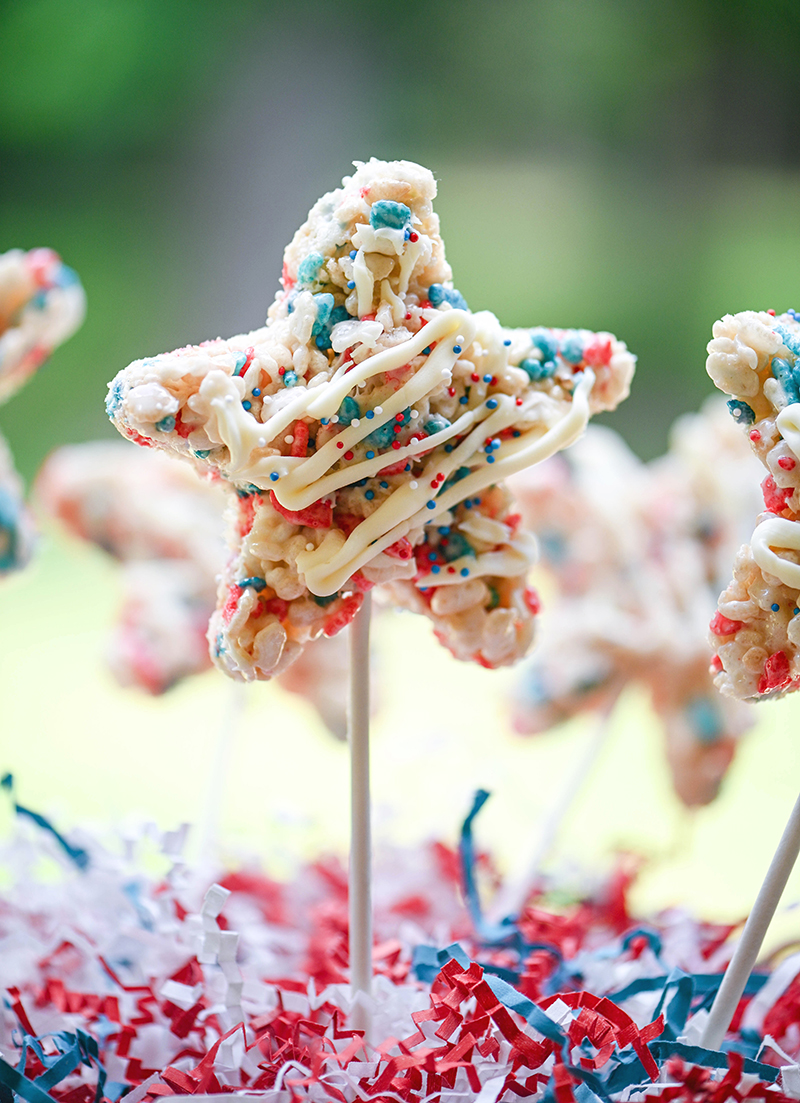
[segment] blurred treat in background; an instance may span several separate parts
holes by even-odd
[[[289,7],[265,0],[80,0],[30,0],[0,7],[0,241],[28,248],[46,240],[80,271],[92,305],[86,325],[50,367],[31,383],[2,421],[23,472],[28,479],[51,446],[110,434],[101,405],[105,382],[136,354],[257,326],[277,288],[282,247],[314,198],[336,184],[353,158],[403,157],[429,164],[441,179],[439,210],[460,289],[476,308],[490,308],[509,326],[536,319],[556,326],[602,326],[623,334],[640,359],[635,392],[613,423],[644,459],[663,452],[669,423],[712,389],[701,367],[710,319],[745,305],[785,309],[800,275],[800,134],[797,111],[800,10],[777,0],[547,0],[447,5],[303,2]]]

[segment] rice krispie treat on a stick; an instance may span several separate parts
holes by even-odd
[[[219,474],[233,492],[229,518],[231,555],[223,576],[209,637],[217,664],[237,679],[268,678],[287,668],[311,638],[333,635],[353,619],[368,588],[388,584],[395,600],[430,617],[442,642],[458,657],[493,667],[516,661],[529,648],[538,602],[525,583],[534,543],[521,532],[502,479],[575,441],[593,412],[614,408],[627,393],[635,359],[612,335],[581,330],[504,329],[490,312],[472,313],[452,282],[432,203],[436,190],[432,174],[414,163],[370,161],[317,203],[286,250],[282,282],[265,327],[243,336],[212,341],[131,363],[110,385],[108,413],[123,435],[140,444],[166,449]]]
[[[123,571],[123,606],[109,645],[108,662],[118,681],[153,694],[162,694],[188,676],[201,673],[211,666],[206,634],[209,619],[215,607],[216,580],[225,558],[223,514],[228,499],[219,482],[199,477],[189,466],[153,450],[132,449],[120,440],[66,446],[53,452],[37,475],[35,490],[39,507],[65,525],[71,534],[102,549],[121,564]],[[309,700],[333,734],[342,739],[345,729],[346,654],[340,640],[319,640],[310,648],[281,680],[283,687]],[[0,484],[0,526],[3,518]]]
[[[14,249],[0,255],[0,405],[9,400],[60,343],[67,339],[81,324],[85,310],[85,295],[76,274],[50,249],[41,248],[28,251]],[[24,500],[22,481],[16,471],[4,437],[0,433],[0,576],[22,568],[29,562],[34,542],[34,524]]]
[[[707,804],[716,796],[740,735],[751,723],[746,706],[718,697],[708,672],[707,625],[732,556],[747,529],[755,506],[749,488],[757,465],[721,401],[714,399],[700,413],[682,416],[673,429],[668,454],[644,465],[609,428],[592,427],[573,449],[510,481],[526,523],[538,537],[543,564],[558,590],[545,615],[539,650],[525,669],[515,696],[515,726],[522,732],[539,732],[588,709],[608,714],[621,690],[632,681],[646,686],[665,739],[665,750],[677,796],[688,806]]]
[[[733,397],[728,403],[731,414],[748,435],[754,452],[768,470],[762,483],[765,511],[759,515],[750,542],[742,547],[735,559],[732,580],[720,597],[718,611],[710,626],[717,686],[723,693],[740,698],[763,698],[796,689],[800,681],[800,494],[800,325],[795,311],[777,317],[772,312],[744,311],[715,322],[706,368],[717,387]]]

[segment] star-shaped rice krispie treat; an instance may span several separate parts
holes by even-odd
[[[707,625],[724,572],[752,515],[753,494],[748,490],[756,464],[722,403],[714,399],[699,414],[683,416],[672,429],[670,451],[657,461],[644,465],[611,430],[592,427],[575,447],[511,481],[526,522],[538,535],[544,565],[558,590],[545,615],[539,652],[525,670],[515,698],[515,725],[523,732],[545,731],[563,719],[590,709],[609,710],[623,688],[632,681],[646,686],[665,738],[665,751],[677,795],[687,806],[706,804],[715,797],[741,734],[752,722],[745,707],[716,695],[708,671]]]
[[[286,250],[281,285],[263,329],[136,361],[111,381],[107,412],[123,434],[139,444],[166,449],[219,474],[235,496],[229,552],[209,635],[217,665],[237,679],[267,678],[287,668],[311,638],[334,635],[355,617],[368,588],[386,584],[396,602],[430,616],[441,641],[458,657],[493,667],[517,661],[530,645],[538,601],[526,584],[534,543],[521,531],[503,480],[511,473],[545,458],[578,438],[592,412],[614,408],[628,392],[635,359],[613,335],[582,330],[504,329],[490,311],[472,313],[452,282],[432,202],[437,189],[431,172],[412,163],[371,160],[316,204]]]
[[[744,311],[715,322],[706,367],[716,386],[733,397],[728,402],[730,413],[749,439],[754,452],[768,472],[761,483],[765,509],[758,517],[749,543],[742,546],[734,559],[732,580],[719,598],[718,611],[711,623],[711,641],[716,650],[712,665],[716,684],[723,693],[740,698],[762,699],[796,689],[800,683],[800,494],[800,316],[794,310],[777,317],[772,311]]]
[[[185,465],[158,451],[130,448],[123,442],[98,441],[62,447],[50,455],[37,476],[34,493],[40,509],[63,523],[71,534],[102,549],[123,565],[123,605],[109,645],[108,662],[119,683],[162,694],[188,676],[200,673],[212,666],[205,633],[215,605],[216,580],[225,558],[223,515],[228,499],[219,482],[202,477]],[[320,640],[309,648],[281,681],[283,687],[311,702],[332,734],[343,739],[346,725],[346,649],[339,640]]]
[[[0,404],[5,403],[45,361],[56,347],[70,336],[81,324],[85,311],[85,295],[76,275],[51,249],[40,248],[29,251],[14,249],[0,255]],[[0,435],[0,576],[23,568],[29,560],[33,549],[35,527],[24,500],[23,486],[4,438]]]

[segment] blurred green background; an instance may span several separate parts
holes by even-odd
[[[455,280],[474,308],[491,308],[508,324],[580,325],[613,330],[640,356],[633,397],[612,421],[643,456],[663,451],[669,422],[711,389],[702,367],[711,323],[727,310],[795,306],[800,269],[799,5],[789,0],[440,0],[436,3],[298,2],[290,5],[254,0],[8,0],[0,6],[0,241],[3,247],[51,245],[80,273],[90,298],[86,326],[1,415],[22,471],[29,477],[50,447],[108,433],[101,404],[107,379],[134,357],[260,325],[276,288],[283,247],[317,195],[336,185],[355,157],[405,157],[430,165],[440,180],[439,210]]]
[[[102,409],[106,381],[133,358],[258,326],[277,287],[283,248],[317,196],[337,185],[355,157],[409,158],[431,166],[440,181],[438,209],[456,282],[474,309],[492,308],[506,324],[605,327],[625,340],[640,359],[632,397],[609,420],[645,458],[663,452],[670,422],[713,390],[703,366],[713,320],[737,309],[800,306],[800,6],[793,0],[437,0],[437,4],[232,0],[7,0],[0,7],[0,248],[52,246],[80,273],[90,303],[85,325],[0,413],[22,474],[30,479],[47,452],[61,443],[114,435]],[[2,766],[17,771],[23,802],[73,817],[113,818],[136,808],[172,827],[176,817],[197,817],[229,688],[215,673],[196,679],[162,702],[114,689],[103,667],[106,632],[118,601],[118,573],[95,550],[45,542],[40,560],[1,591],[7,644],[0,667],[0,729],[8,734]],[[377,801],[406,800],[401,838],[454,831],[475,784],[510,788],[487,811],[482,831],[506,862],[545,809],[585,736],[513,742],[501,701],[513,677],[460,667],[432,643],[428,626],[413,620],[378,630],[389,670],[376,735]],[[670,795],[654,725],[635,695],[621,713],[620,732],[567,831],[566,852],[592,861],[599,846],[637,846],[657,862],[642,902],[688,899],[707,914],[745,911],[797,788],[789,768],[796,701],[765,707],[761,729],[746,742],[720,802],[689,819]],[[345,844],[345,755],[270,686],[257,686],[233,766],[222,831],[258,846]],[[281,803],[286,795],[313,794],[307,820]],[[300,724],[291,741],[269,739]],[[420,668],[436,675],[421,688]]]

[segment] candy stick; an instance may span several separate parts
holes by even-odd
[[[733,579],[719,598],[718,611],[710,623],[711,640],[717,652],[712,661],[716,684],[723,693],[742,699],[764,699],[800,688],[800,658],[796,626],[800,603],[800,573],[795,554],[800,542],[800,431],[800,322],[794,309],[778,317],[772,310],[728,315],[714,324],[706,367],[716,386],[731,397],[727,404],[732,417],[745,430],[755,453],[768,471],[762,485],[766,512],[760,515],[749,544],[742,546],[734,562]],[[703,1036],[703,1045],[716,1048],[721,1044],[800,850],[800,797],[795,805],[714,1002]]]
[[[742,936],[727,968],[711,1009],[701,1043],[705,1048],[719,1049],[730,1024],[758,955],[764,938],[800,852],[800,797],[798,797],[743,931]]]
[[[370,805],[369,708],[369,644],[371,595],[367,593],[360,611],[350,626],[350,672],[348,724],[351,788],[351,833],[349,875],[349,951],[352,995],[357,1000],[359,995],[370,996],[372,977],[371,844]],[[352,1021],[355,1028],[367,1030],[369,1025],[368,1009],[360,1001],[353,1008]]]
[[[616,694],[596,717],[593,731],[581,757],[567,779],[546,817],[539,831],[535,847],[527,860],[501,887],[491,907],[490,919],[497,923],[507,916],[518,917],[539,877],[542,865],[550,853],[561,829],[605,745],[611,729],[610,720],[617,698]]]
[[[245,691],[243,683],[231,682],[226,697],[222,720],[216,742],[199,831],[200,845],[199,850],[201,858],[209,862],[213,860],[219,839],[219,822],[230,770],[230,764],[234,742],[241,726],[245,703]]]

